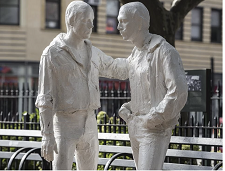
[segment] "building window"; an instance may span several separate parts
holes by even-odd
[[[203,17],[202,13],[203,15],[203,9],[198,7],[196,9],[195,7],[192,11],[192,15],[191,24],[192,22],[191,29],[191,39],[194,41],[202,41],[202,29]]]
[[[46,18],[45,22],[46,24],[45,23],[46,28],[56,29],[60,29],[60,6],[61,8],[60,4],[60,0],[46,0],[46,7],[45,9],[46,15],[45,19]]]
[[[176,32],[175,35],[175,39],[178,40],[182,40],[183,38],[183,24],[182,22],[179,28]]]
[[[120,4],[118,0],[107,0],[106,9],[107,18],[106,21],[106,33],[113,34],[117,34],[120,32],[117,29],[118,22],[117,18],[118,16],[119,8]]]
[[[222,17],[222,11],[217,9],[212,9],[211,14],[211,42],[221,43],[221,36],[222,32],[221,34],[222,29],[221,27],[222,23],[221,25]]]
[[[0,24],[3,25],[19,25],[20,5],[19,7],[20,1],[18,0],[0,0]]]
[[[93,24],[94,26],[92,30],[93,32],[97,32],[97,13],[98,7],[93,5],[89,5],[92,7],[94,13],[94,17]]]
[[[97,32],[97,20],[98,6],[100,4],[100,0],[85,0],[83,1],[87,3],[92,7],[94,14],[94,18],[93,22],[94,28],[93,26],[92,32]]]

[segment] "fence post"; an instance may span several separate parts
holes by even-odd
[[[211,138],[211,127],[210,129],[211,125],[211,123],[209,120],[207,127],[207,137],[210,138]],[[205,164],[206,166],[210,166],[211,165],[211,161],[209,160],[205,160]],[[210,153],[211,149],[211,146],[206,146],[205,149],[205,151],[209,151]]]
[[[190,127],[191,131],[190,129],[191,132],[191,137],[195,136],[194,135],[194,118],[192,115],[191,120],[191,126],[190,124],[191,128]],[[193,162],[193,159],[190,159],[190,163],[192,166]],[[190,145],[190,150],[193,150],[193,145]]]
[[[107,131],[107,126],[106,125],[107,121],[107,117],[105,112],[104,117],[104,124],[103,122],[104,126],[104,133],[108,132]]]
[[[221,122],[220,127],[220,138],[223,138],[223,124]]]
[[[195,137],[199,137],[199,122],[197,122],[196,125],[195,133]]]
[[[221,98],[220,100],[221,96],[221,88],[220,81],[218,81],[217,91],[215,92],[217,92],[218,102],[218,122],[219,120],[222,116],[222,111]]]
[[[218,125],[217,121],[217,117],[214,117],[214,124],[213,128],[214,126],[213,132],[214,130],[214,138],[218,138],[218,132],[217,134],[218,130],[217,127],[218,129],[217,125]],[[218,151],[218,147],[216,146],[214,146],[214,152],[217,152]],[[217,164],[217,160],[214,160],[214,166]]]
[[[24,118],[23,129],[25,130],[29,130],[29,125],[27,125],[27,122],[29,122],[29,114],[27,112],[23,114]],[[24,139],[23,137],[24,141],[28,141],[29,139],[29,137],[24,137]]]
[[[0,121],[3,121],[3,112],[1,110],[0,117]],[[3,126],[3,123],[1,122],[0,127],[2,130]]]
[[[10,121],[11,123],[10,119],[11,121],[11,116],[10,111],[7,116],[7,129],[12,129],[10,128],[11,124]]]

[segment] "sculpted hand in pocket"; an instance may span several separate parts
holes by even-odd
[[[150,129],[155,128],[159,125],[162,124],[162,123],[164,120],[162,116],[158,114],[149,114],[149,113],[145,115],[142,115],[144,122],[145,126]]]

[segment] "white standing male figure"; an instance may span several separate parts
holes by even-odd
[[[139,2],[133,2],[123,5],[120,9],[118,19],[119,23],[118,28],[124,40],[132,42],[135,46],[130,56],[126,59],[129,66],[129,76],[131,91],[131,101],[123,105],[118,114],[127,122],[130,140],[136,167],[139,170],[162,170],[164,160],[174,126],[178,123],[181,109],[184,107],[187,99],[187,84],[181,59],[176,49],[169,44],[165,39],[158,35],[149,33],[150,17],[149,12],[143,4]]]
[[[53,161],[53,170],[71,170],[75,152],[76,166],[78,170],[96,170],[98,161],[99,145],[98,140],[97,125],[94,110],[100,108],[99,76],[122,79],[127,77],[128,71],[124,68],[126,61],[119,59],[114,60],[92,45],[88,39],[92,33],[94,14],[92,8],[87,3],[80,1],[72,1],[66,9],[65,20],[67,28],[67,33],[62,33],[56,36],[50,44],[43,52],[40,62],[39,77],[38,96],[36,101],[36,105],[39,109],[42,138],[42,156],[49,161]],[[110,72],[114,70],[116,72]]]

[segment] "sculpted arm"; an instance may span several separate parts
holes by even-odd
[[[108,78],[111,78],[123,80],[128,79],[129,75],[129,67],[128,60],[124,58],[119,58],[113,59],[112,57],[108,56],[98,49],[98,55],[100,58],[100,65],[99,72],[100,76]],[[129,102],[124,104],[120,107],[119,113],[120,116],[126,123],[131,113]]]
[[[157,106],[152,108],[149,113],[149,119],[152,120],[152,124],[155,125],[161,124],[164,121],[168,121],[179,115],[179,114],[181,110],[184,106],[186,102],[188,93],[188,89],[185,74],[183,67],[182,62],[178,53],[175,49],[169,49],[171,50],[167,50],[164,54],[161,55],[164,55],[161,62],[162,62],[161,68],[162,66],[163,72],[158,78],[163,80],[162,81],[166,87],[167,91],[166,90],[166,94],[163,99]]]
[[[126,58],[119,58],[113,59],[112,57],[108,56],[104,53],[98,49],[98,55],[100,58],[100,66],[99,70],[100,76],[108,78],[117,79],[123,80],[128,79],[129,74],[128,65],[129,67],[128,62]]]
[[[48,58],[48,56],[42,56],[41,58],[39,72],[39,77],[38,94],[37,99],[35,105],[39,108],[40,118],[40,122],[42,138],[42,148],[41,152],[43,157],[48,161],[52,161],[53,159],[53,150],[57,151],[56,146],[53,129],[53,113],[52,108],[53,104],[52,91],[52,86],[53,82],[52,77],[52,68],[51,63]]]

